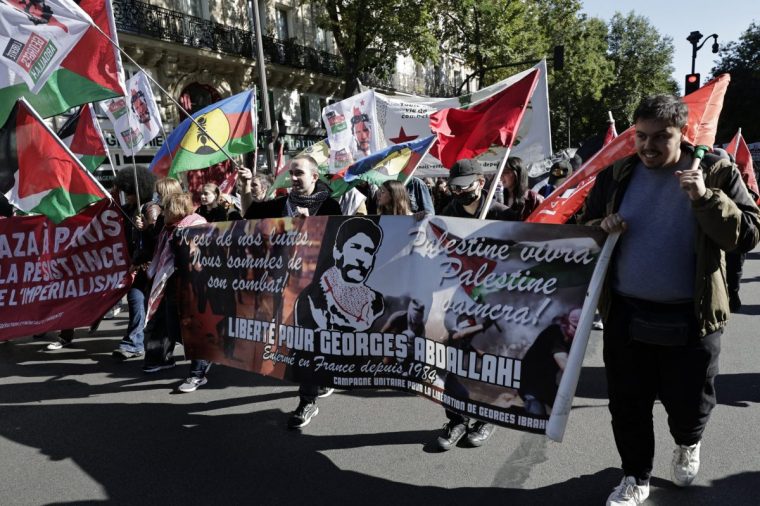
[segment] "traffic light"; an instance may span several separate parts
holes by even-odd
[[[687,74],[685,78],[685,83],[684,94],[687,95],[699,89],[700,87],[700,73],[694,73],[692,74]]]
[[[563,70],[564,66],[564,52],[565,48],[564,45],[559,45],[554,47],[553,62],[553,67],[555,71],[559,71]]]

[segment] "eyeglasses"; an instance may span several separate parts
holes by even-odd
[[[453,184],[449,184],[449,188],[450,188],[452,192],[458,192],[456,193],[468,191],[475,189],[476,186],[478,182],[477,178],[476,180],[466,186],[464,186]]]

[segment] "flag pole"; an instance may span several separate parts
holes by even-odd
[[[134,65],[145,74],[147,78],[179,108],[181,112],[187,116],[196,127],[208,137],[211,141],[232,163],[235,168],[240,168],[233,158],[210,134],[204,127],[200,125],[184,107],[176,100],[151,76],[130,56],[107,34],[96,24],[94,23],[90,25],[94,28],[116,48]],[[172,146],[168,146],[170,150]]]
[[[739,145],[739,141],[741,138],[741,127],[739,127],[736,134],[737,142],[735,146],[733,155],[735,159],[736,157],[736,156],[738,152]]]
[[[136,165],[135,160],[135,151],[133,146],[130,146],[132,154],[131,155],[131,159],[133,171],[133,175],[135,187],[135,193],[137,204],[137,210],[139,213],[142,206],[140,196],[139,185],[138,181]],[[127,110],[129,129],[130,127],[130,136],[134,132],[132,124],[132,117],[131,113]]]
[[[31,113],[53,137],[56,141],[75,162],[78,167],[97,185],[110,201],[113,201],[113,197],[102,185],[93,174],[89,172],[79,159],[75,156],[68,146],[60,139],[56,133],[52,131],[45,121],[40,116],[38,113],[24,97],[20,97],[17,102],[22,102]]]
[[[497,184],[500,179],[509,156],[511,152],[511,144],[507,149],[504,156],[494,177],[491,183],[489,190],[484,206],[482,207],[480,215],[477,219],[483,220],[486,216],[489,208],[494,196]]]
[[[423,160],[428,154],[431,149],[437,142],[437,135],[426,149],[422,156],[420,158],[415,166],[409,174],[403,183],[405,187],[411,180],[414,174],[419,166]]]

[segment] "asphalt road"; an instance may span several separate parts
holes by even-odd
[[[620,478],[619,463],[610,428],[599,332],[593,332],[564,443],[555,443],[538,436],[500,428],[484,448],[458,447],[446,453],[435,453],[431,444],[445,419],[441,408],[430,401],[391,391],[344,391],[319,401],[320,413],[302,433],[286,431],[286,419],[297,403],[296,388],[290,384],[219,366],[212,368],[209,383],[193,394],[175,392],[188,371],[187,361],[174,369],[149,376],[141,373],[141,360],[116,364],[109,355],[126,326],[125,313],[105,323],[92,337],[79,328],[74,347],[54,352],[41,351],[47,341],[24,339],[0,344],[0,505],[85,504],[250,504],[254,505],[353,504],[363,505],[601,505]],[[655,407],[657,451],[649,505],[760,505],[760,291],[760,253],[757,249],[747,260],[742,288],[743,309],[732,318],[723,339],[717,405],[703,441],[701,472],[693,487],[680,490],[669,482],[669,465],[673,447],[662,406]]]

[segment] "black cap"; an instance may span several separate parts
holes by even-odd
[[[473,183],[478,177],[483,175],[483,171],[478,161],[471,159],[460,159],[450,168],[449,181],[449,185],[456,185],[460,187],[466,187]]]

